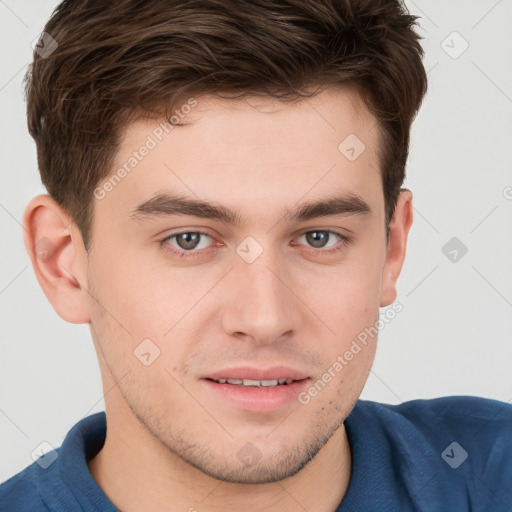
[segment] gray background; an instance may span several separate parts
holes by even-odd
[[[362,397],[390,403],[448,395],[475,395],[512,402],[512,174],[511,170],[512,118],[512,39],[509,35],[512,16],[512,0],[418,0],[406,2],[411,13],[420,15],[430,89],[413,129],[406,186],[413,190],[415,201],[415,220],[410,237],[407,259],[399,283],[399,297],[404,309],[380,334],[376,361]],[[70,428],[84,416],[104,409],[100,375],[88,326],[68,324],[57,316],[38,285],[23,246],[21,220],[24,207],[31,197],[43,191],[37,171],[35,146],[27,131],[21,82],[31,57],[31,42],[37,38],[57,2],[46,0],[0,0],[0,144],[0,313],[0,482],[32,462],[31,454],[44,440],[57,448]],[[454,263],[452,248],[441,250],[455,236],[469,251]]]

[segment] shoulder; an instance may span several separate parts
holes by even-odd
[[[413,400],[397,405],[380,404],[373,402],[365,402],[362,406],[366,413],[374,418],[384,426],[398,427],[432,439],[447,438],[453,436],[468,440],[471,445],[484,443],[488,440],[494,443],[501,441],[510,449],[512,445],[511,427],[512,423],[512,404],[496,400],[467,396],[451,396],[442,398]]]
[[[357,405],[359,410],[356,414],[366,417],[367,421],[386,433],[391,442],[402,443],[418,442],[436,448],[447,447],[454,443],[453,449],[464,455],[462,448],[467,452],[467,460],[476,465],[492,462],[512,469],[512,404],[501,401],[469,396],[452,396],[439,398],[415,400],[396,405],[383,404],[369,401],[360,401]],[[449,448],[448,456],[442,455],[448,464],[451,452]]]
[[[48,510],[43,501],[37,489],[37,477],[38,466],[36,461],[29,466],[0,484],[0,510],[15,510],[21,512],[28,511],[44,511]]]
[[[495,400],[465,396],[452,396],[434,399],[409,401],[398,405],[391,405],[362,400],[357,403],[346,422],[347,432],[357,451],[365,454],[364,460],[378,464],[380,469],[369,471],[377,478],[386,478],[389,485],[393,482],[407,492],[407,502],[422,510],[436,510],[436,506],[451,510],[502,510],[512,508],[512,404]],[[374,455],[368,458],[369,449]]]
[[[101,412],[83,418],[71,428],[60,447],[42,455],[33,463],[0,485],[0,511],[37,512],[65,510],[69,512],[87,510],[116,510],[94,480],[88,469],[87,460],[96,454],[104,443],[106,432],[105,412]]]
[[[361,413],[371,417],[386,424],[397,422],[404,425],[415,426],[421,430],[425,427],[438,427],[450,430],[454,429],[459,433],[469,430],[474,434],[474,428],[483,427],[497,433],[510,433],[509,429],[512,421],[512,404],[496,400],[470,396],[450,396],[440,398],[411,400],[398,405],[393,405],[361,400],[357,404]]]

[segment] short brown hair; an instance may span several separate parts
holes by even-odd
[[[123,130],[135,114],[170,117],[174,108],[185,98],[202,94],[230,94],[240,98],[250,95],[269,95],[285,101],[313,95],[305,91],[316,85],[318,90],[333,85],[353,86],[380,126],[380,163],[388,227],[404,177],[409,147],[410,126],[422,102],[427,86],[420,36],[413,30],[418,16],[411,16],[400,0],[144,0],[65,0],[54,11],[44,30],[59,45],[48,55],[36,50],[26,78],[28,128],[37,145],[38,163],[42,180],[48,192],[76,222],[88,247],[93,215],[93,189],[110,174]]]

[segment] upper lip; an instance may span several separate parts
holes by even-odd
[[[302,380],[310,376],[298,370],[285,366],[277,366],[269,368],[258,368],[245,366],[243,367],[236,367],[219,370],[203,376],[202,378],[215,380],[224,379],[229,379],[268,380],[272,380],[284,378],[296,380]]]

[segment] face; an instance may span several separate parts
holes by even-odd
[[[369,339],[349,361],[345,356],[360,333],[376,324],[382,303],[386,257],[384,202],[377,150],[377,122],[348,91],[328,90],[311,99],[287,104],[266,97],[232,101],[203,97],[181,110],[186,125],[173,127],[167,134],[156,121],[140,121],[128,126],[115,162],[116,179],[99,184],[94,202],[94,219],[87,273],[91,330],[105,380],[118,381],[118,398],[106,398],[107,408],[128,408],[158,443],[202,471],[224,481],[255,483],[274,481],[297,473],[325,444],[342,423],[360,394],[373,362],[376,339]]]

